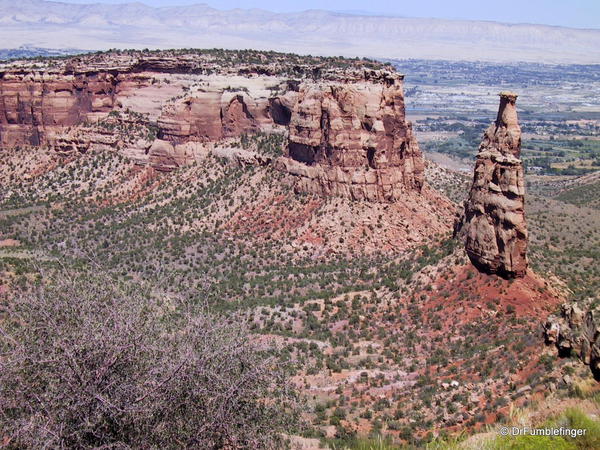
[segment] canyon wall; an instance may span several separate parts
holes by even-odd
[[[68,128],[104,119],[113,111],[130,111],[144,115],[137,119],[151,121],[158,126],[161,138],[176,144],[192,141],[208,142],[268,128],[273,122],[269,113],[269,91],[265,89],[270,83],[276,86],[281,81],[275,77],[247,77],[231,75],[186,74],[184,68],[174,65],[172,69],[184,72],[164,72],[164,66],[154,66],[149,62],[140,67],[145,71],[137,72],[141,64],[110,68],[91,66],[81,66],[73,72],[55,70],[45,71],[0,71],[0,145],[7,147],[34,145],[53,145],[56,138]]]
[[[520,158],[521,134],[516,111],[516,94],[503,91],[500,95],[500,103],[497,119],[486,131],[477,156],[473,182],[468,199],[465,203],[464,217],[460,226],[464,235],[466,252],[474,265],[482,271],[508,277],[523,277],[528,267],[527,252],[528,233],[524,213],[524,202],[525,186],[523,165]]]
[[[303,84],[300,88],[297,100],[292,110],[289,126],[289,140],[286,157],[281,162],[282,167],[299,178],[298,187],[301,191],[342,196],[358,200],[393,201],[403,196],[407,190],[420,191],[424,182],[424,168],[423,159],[410,124],[406,119],[401,75],[387,72],[372,72],[365,75],[364,79],[354,83]]]
[[[33,72],[0,72],[0,146],[43,145],[47,143],[48,133],[84,122],[88,118],[88,114],[107,112],[113,109],[117,81],[115,76],[110,73],[78,74]]]
[[[0,147],[49,146],[61,152],[114,148],[142,164],[149,164],[159,170],[168,171],[195,161],[201,143],[212,143],[260,131],[288,132],[288,145],[274,165],[295,177],[297,191],[375,201],[395,201],[407,191],[420,191],[424,182],[423,159],[410,124],[406,119],[402,86],[403,77],[390,67],[356,60],[332,60],[332,64],[290,65],[286,55],[265,56],[260,54],[253,56],[253,63],[231,62],[232,53],[224,53],[225,57],[195,53],[149,55],[135,53],[87,55],[43,63],[23,62],[0,65]]]

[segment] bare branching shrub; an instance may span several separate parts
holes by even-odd
[[[33,292],[9,299],[0,316],[0,446],[12,448],[186,448],[270,448],[282,446],[281,433],[294,425],[298,411],[294,395],[276,358],[254,346],[240,320],[217,318],[172,299],[160,298],[139,288],[118,286],[103,276],[68,276],[63,274],[55,277]]]

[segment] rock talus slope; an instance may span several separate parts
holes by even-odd
[[[560,316],[550,316],[544,326],[545,337],[548,344],[555,344],[561,356],[569,356],[578,357],[584,364],[588,365],[596,379],[600,380],[600,308],[589,304],[584,304],[582,309],[575,303],[566,303],[562,305]]]
[[[500,105],[496,121],[486,131],[477,156],[473,182],[468,199],[465,203],[465,212],[462,226],[467,254],[477,268],[488,273],[494,273],[507,277],[521,277],[525,275],[528,266],[527,253],[528,234],[524,213],[524,200],[525,188],[523,164],[520,158],[521,134],[516,111],[516,94],[504,91],[500,96]]]

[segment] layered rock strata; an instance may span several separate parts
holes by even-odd
[[[255,55],[256,65],[238,62],[223,62],[220,54],[185,53],[149,55],[141,52],[81,56],[44,63],[22,62],[0,65],[0,147],[46,145],[64,153],[111,147],[142,164],[149,164],[158,170],[169,171],[196,160],[197,146],[260,131],[289,132],[288,146],[275,166],[294,176],[298,191],[373,201],[395,201],[410,191],[420,192],[424,182],[423,159],[410,124],[406,119],[401,76],[388,66],[370,67],[367,62],[334,60],[330,65],[289,66],[282,55]]]
[[[527,253],[528,234],[524,213],[524,202],[525,186],[523,165],[520,158],[521,134],[516,111],[516,94],[504,91],[500,96],[500,105],[496,121],[487,129],[479,149],[475,166],[473,183],[465,207],[462,229],[464,234],[466,251],[473,264],[482,271],[493,273],[506,277],[521,277],[525,275],[528,266]]]
[[[344,68],[335,67],[340,61],[329,61],[330,65],[322,67],[316,64],[292,64],[288,55],[272,53],[223,51],[180,51],[142,52],[129,51],[84,55],[64,59],[35,61],[29,60],[0,63],[0,146],[47,145],[49,132],[56,132],[63,128],[101,119],[114,110],[131,110],[144,115],[161,127],[161,137],[176,144],[190,139],[209,141],[266,128],[273,124],[286,125],[295,97],[286,94],[295,90],[303,80],[342,80],[348,83],[360,81],[367,67],[378,64],[351,60],[342,61]]]
[[[289,139],[286,157],[280,162],[286,171],[299,177],[298,190],[320,194],[341,196],[358,200],[391,201],[399,199],[408,191],[420,191],[424,182],[424,165],[422,156],[410,123],[406,119],[401,75],[387,72],[373,72],[360,82],[351,84],[335,82],[301,85],[296,102],[291,112],[289,127]]]
[[[51,74],[44,72],[21,73],[17,72],[0,72],[0,145],[5,146],[28,145],[41,145],[47,143],[48,132],[82,123],[93,113],[107,113],[113,109],[117,81],[114,75],[110,73],[78,74]]]
[[[600,379],[600,307],[593,308],[588,304],[581,308],[575,304],[563,304],[560,316],[550,316],[544,326],[546,343],[556,345],[560,356],[571,356],[579,358],[583,363],[589,366],[596,379]]]

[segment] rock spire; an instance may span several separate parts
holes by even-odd
[[[466,251],[473,264],[480,270],[489,273],[494,273],[508,278],[521,277],[525,275],[528,266],[527,253],[528,235],[524,211],[524,202],[525,186],[523,165],[520,158],[521,138],[521,130],[518,123],[516,108],[517,95],[511,92],[501,92],[500,97],[500,105],[496,120],[486,131],[480,145],[475,167],[473,182],[468,199],[465,203],[465,212],[463,224]]]

